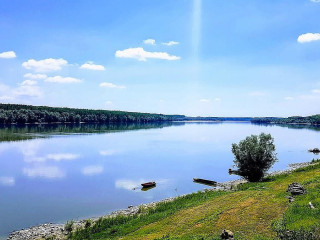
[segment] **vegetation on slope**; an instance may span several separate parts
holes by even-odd
[[[228,229],[235,233],[235,239],[277,239],[287,233],[291,233],[292,238],[287,235],[282,239],[319,239],[320,228],[319,227],[320,221],[319,217],[320,211],[320,163],[296,171],[290,174],[286,174],[265,178],[262,182],[241,184],[236,191],[208,191],[196,193],[180,197],[173,201],[159,204],[154,208],[141,209],[140,214],[132,216],[120,216],[113,218],[101,218],[96,223],[88,224],[86,228],[73,231],[68,237],[75,240],[84,239],[219,239],[219,235],[223,229]],[[288,202],[286,189],[291,182],[299,182],[306,188],[307,193],[297,197],[293,203]],[[313,203],[315,209],[309,209],[308,201]]]

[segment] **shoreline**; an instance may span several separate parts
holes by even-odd
[[[25,240],[40,239],[56,235],[56,239],[65,239],[67,233],[64,229],[65,224],[51,223],[45,223],[43,224],[11,232],[6,240]],[[95,221],[102,217],[103,218],[114,217],[120,215],[126,215],[124,216],[134,215],[138,214],[141,207],[144,208],[151,208],[155,206],[160,203],[173,201],[178,198],[189,194],[184,194],[174,197],[167,198],[162,200],[135,206],[130,206],[126,209],[122,209],[112,212],[108,214],[97,217],[89,218],[90,220]],[[205,188],[200,192],[213,191],[233,191],[237,185],[242,184],[248,182],[243,179],[234,180],[218,183],[217,182],[217,187],[208,189],[209,188]],[[300,168],[306,167],[315,164],[311,162],[305,162],[289,164],[287,169],[274,171],[270,173],[266,174],[266,176],[273,176],[283,174],[290,173]],[[74,227],[79,228],[84,227],[85,222],[86,218],[81,220],[74,221]]]

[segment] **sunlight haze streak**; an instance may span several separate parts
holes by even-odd
[[[199,46],[201,39],[201,16],[202,0],[194,0],[193,9],[193,17],[192,36],[192,43],[193,53],[193,57],[198,58],[199,52]]]

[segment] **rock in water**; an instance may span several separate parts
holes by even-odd
[[[304,188],[298,183],[294,182],[295,183],[291,183],[288,187],[287,192],[289,192],[293,195],[301,195],[305,193],[306,192]]]
[[[229,230],[223,230],[220,236],[221,236],[221,239],[228,240],[233,240],[234,238],[234,237],[233,233]]]

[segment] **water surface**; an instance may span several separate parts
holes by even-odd
[[[106,214],[118,209],[126,208],[130,205],[136,205],[196,191],[208,187],[200,184],[193,183],[192,178],[197,177],[221,181],[233,180],[238,177],[228,175],[228,170],[233,164],[233,156],[231,152],[231,143],[238,142],[249,134],[271,133],[275,140],[279,161],[274,165],[273,170],[284,169],[291,163],[309,161],[316,156],[307,152],[308,148],[319,147],[320,141],[319,128],[289,127],[254,125],[246,123],[166,123],[168,124],[128,125],[80,125],[74,126],[62,125],[12,127],[1,127],[0,132],[0,199],[0,236],[5,236],[11,231],[47,222],[62,222],[72,219],[79,219]],[[157,182],[157,187],[147,191],[140,191],[140,183],[153,180]],[[22,139],[22,141],[8,141]]]

